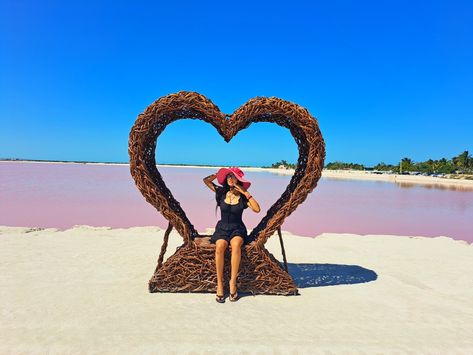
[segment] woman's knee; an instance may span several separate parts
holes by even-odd
[[[230,242],[233,251],[234,250],[240,250],[243,243],[244,242],[243,237],[239,236],[236,236],[232,238]]]
[[[229,243],[224,240],[217,240],[216,243],[216,253],[219,254],[223,254],[225,251]]]

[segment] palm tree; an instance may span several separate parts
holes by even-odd
[[[471,156],[468,151],[464,151],[464,152],[460,154],[456,157],[452,158],[453,163],[459,170],[464,171],[471,167],[472,167],[472,163],[473,161]]]
[[[406,157],[401,160],[400,167],[400,173],[402,174],[403,171],[407,171],[412,170],[412,165],[413,163],[411,159]]]

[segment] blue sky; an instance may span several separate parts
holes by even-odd
[[[251,1],[226,2],[186,1],[3,1],[0,5],[0,157],[55,160],[127,161],[128,134],[138,114],[160,96],[183,90],[200,92],[209,98],[226,113],[230,113],[254,96],[276,96],[306,107],[318,121],[326,143],[326,163],[337,160],[372,165],[379,162],[394,163],[405,156],[417,161],[453,157],[465,150],[473,151],[473,1]],[[281,160],[297,162],[297,146],[286,128],[264,123],[253,124],[227,144],[211,126],[201,121],[183,120],[169,125],[159,138],[156,156],[158,163],[237,165],[266,165]]]

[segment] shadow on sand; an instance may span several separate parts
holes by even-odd
[[[298,288],[304,288],[336,285],[345,284],[353,284],[369,282],[377,279],[377,275],[374,271],[355,265],[323,264],[302,264],[288,263],[288,270]]]

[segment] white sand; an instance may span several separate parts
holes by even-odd
[[[0,354],[101,354],[200,353],[351,354],[473,354],[473,245],[444,237],[435,238],[388,236],[368,236],[324,234],[315,238],[305,238],[283,233],[289,263],[357,265],[375,272],[378,279],[364,283],[300,288],[301,296],[247,296],[234,303],[216,304],[213,294],[192,294],[148,293],[147,285],[155,267],[164,231],[154,227],[117,229],[77,226],[64,232],[53,229],[39,230],[16,227],[0,227]],[[274,235],[267,243],[267,248],[281,261],[278,237]],[[167,256],[181,243],[182,239],[173,230]]]
[[[444,187],[453,187],[457,189],[473,190],[473,180],[446,178],[434,177],[430,176],[412,175],[384,174],[374,174],[367,171],[360,171],[350,170],[346,171],[342,170],[323,170],[322,176],[327,178],[346,179],[364,180],[383,181],[401,184],[417,184]]]

